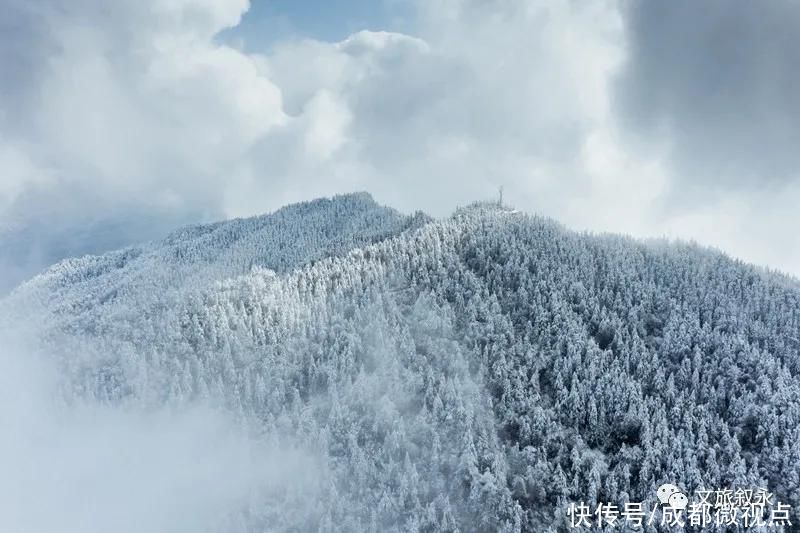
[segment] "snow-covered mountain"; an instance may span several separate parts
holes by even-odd
[[[267,486],[250,484],[242,497],[230,501],[212,531],[566,531],[569,502],[655,502],[655,488],[668,481],[684,488],[767,487],[777,499],[800,510],[800,285],[793,279],[752,267],[698,246],[573,233],[553,222],[489,204],[475,204],[439,221],[421,214],[406,216],[376,204],[367,194],[357,194],[293,205],[266,216],[181,229],[162,241],[61,262],[0,300],[0,320],[7,331],[24,331],[32,351],[53,361],[58,370],[57,389],[65,404],[99,404],[109,409],[141,413],[203,405],[232,417],[252,442],[299,453],[305,466]]]

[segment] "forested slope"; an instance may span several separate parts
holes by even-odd
[[[800,510],[800,289],[795,280],[748,266],[716,252],[689,245],[639,242],[628,238],[571,233],[554,222],[489,205],[474,205],[438,222],[421,215],[406,217],[376,205],[367,195],[351,195],[289,207],[272,215],[180,230],[164,241],[96,257],[65,261],[15,291],[0,304],[3,321],[32,323],[43,350],[60,361],[66,402],[79,399],[142,410],[204,402],[233,413],[255,438],[302,450],[317,467],[318,475],[292,490],[256,492],[226,519],[225,531],[561,531],[569,528],[565,513],[569,502],[655,501],[655,487],[669,481],[692,493],[698,488],[767,487],[782,501]]]

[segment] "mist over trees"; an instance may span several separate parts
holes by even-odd
[[[779,500],[800,510],[800,286],[795,279],[760,270],[701,247],[570,232],[554,222],[489,204],[474,204],[438,221],[421,214],[406,216],[376,204],[367,194],[357,194],[289,206],[271,215],[180,229],[162,241],[61,262],[0,300],[0,321],[5,327],[30,330],[39,352],[53,360],[59,370],[58,395],[67,405],[86,402],[134,412],[205,406],[228,414],[254,443],[301,454],[298,480],[249,491],[209,531],[567,531],[570,525],[565,513],[570,502],[656,502],[655,488],[673,482],[692,494],[698,489],[767,487]]]

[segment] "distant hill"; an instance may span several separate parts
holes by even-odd
[[[692,493],[701,488],[768,488],[777,499],[800,510],[800,289],[794,279],[761,270],[695,245],[644,243],[620,236],[596,236],[568,231],[555,222],[489,204],[464,207],[445,220],[403,215],[375,203],[367,194],[355,194],[293,205],[266,216],[183,228],[163,240],[106,254],[62,261],[0,301],[0,322],[34,328],[42,351],[58,353],[65,397],[140,410],[205,401],[232,413],[257,438],[300,449],[319,465],[319,477],[299,491],[255,493],[232,514],[229,531],[569,531],[565,512],[570,502],[656,502],[655,488],[669,481]]]

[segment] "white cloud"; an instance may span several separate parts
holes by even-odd
[[[183,407],[146,408],[140,405],[106,405],[60,394],[62,382],[52,353],[44,355],[30,348],[20,335],[1,330],[0,421],[4,429],[0,444],[0,531],[42,533],[57,531],[67,533],[146,532],[157,533],[185,533],[203,531],[238,531],[229,526],[251,506],[263,508],[265,503],[290,507],[289,513],[313,513],[325,473],[321,459],[295,442],[290,449],[265,435],[259,441],[249,435],[233,414],[222,409],[195,404]]]
[[[305,134],[305,146],[309,156],[329,159],[346,141],[346,130],[351,119],[350,110],[327,91],[320,91],[309,101],[305,109],[305,114],[308,120],[308,125]]]
[[[0,181],[0,213],[10,208],[13,200],[27,188],[46,186],[51,180],[49,173],[46,169],[37,167],[35,162],[31,160],[28,152],[25,148],[17,146],[13,141],[8,141],[0,137],[0,167],[3,177]]]

